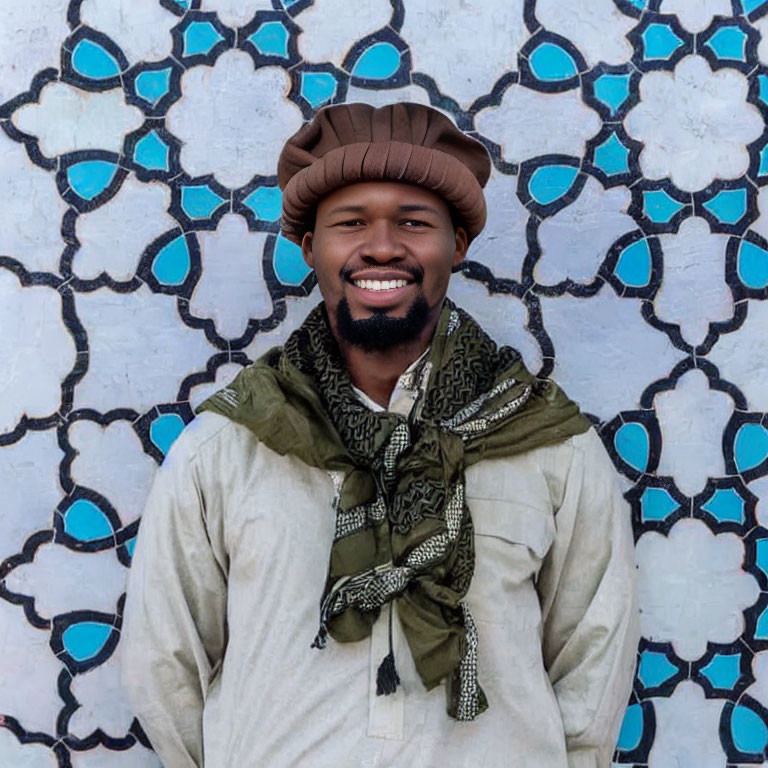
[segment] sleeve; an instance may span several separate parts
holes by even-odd
[[[619,490],[616,472],[597,434],[592,429],[574,438],[570,465],[545,468],[545,474],[561,478],[553,496],[560,502],[555,514],[555,538],[542,566],[537,583],[543,616],[543,658],[563,719],[569,768],[609,768],[620,724],[630,695],[639,636],[635,578],[634,550],[629,509]]]
[[[226,556],[220,543],[221,537],[210,529],[204,496],[194,458],[183,448],[183,433],[157,473],[141,522],[129,578],[121,643],[123,647],[123,681],[135,713],[166,768],[189,768],[203,766],[203,746],[202,723],[204,703],[209,684],[222,660],[226,643]]]

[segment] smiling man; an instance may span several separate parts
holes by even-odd
[[[390,766],[400,768],[607,768],[632,679],[637,638],[632,535],[611,463],[589,421],[553,382],[530,375],[514,349],[497,346],[472,318],[445,298],[450,278],[486,221],[483,187],[491,173],[488,152],[438,111],[414,103],[375,108],[354,103],[325,108],[286,143],[278,166],[285,236],[300,244],[323,299],[298,330],[204,403],[159,470],[142,523],[131,574],[123,633],[125,680],[140,721],[167,768],[354,768]]]

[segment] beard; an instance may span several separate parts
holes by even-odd
[[[416,339],[426,326],[429,318],[429,306],[420,292],[404,317],[391,317],[384,311],[374,311],[373,315],[367,318],[357,320],[353,319],[346,298],[342,298],[337,307],[336,317],[338,333],[348,343],[368,351],[382,351]]]

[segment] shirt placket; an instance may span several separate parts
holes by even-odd
[[[396,740],[402,740],[404,736],[404,693],[402,684],[398,686],[394,693],[387,695],[377,695],[377,674],[379,666],[390,650],[389,629],[389,611],[395,609],[391,603],[382,610],[373,628],[370,641],[369,678],[369,719],[367,732],[369,737]],[[407,417],[412,409],[415,402],[418,390],[404,385],[413,378],[408,375],[410,369],[399,378],[391,396],[386,410]],[[392,647],[396,660],[408,651],[397,616],[392,616]]]

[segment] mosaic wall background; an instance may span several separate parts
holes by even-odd
[[[355,0],[0,0],[0,457],[0,767],[109,768],[159,766],[120,692],[120,636],[124,585],[143,501],[155,467],[204,396],[294,329],[319,296],[296,248],[278,235],[277,153],[284,139],[325,102],[416,100],[439,107],[488,146],[496,166],[487,190],[491,217],[450,293],[503,341],[519,346],[530,369],[555,376],[592,416],[622,477],[636,532],[643,628],[636,682],[619,738],[616,765],[691,768],[764,764],[768,742],[768,382],[768,37],[768,0]]]

